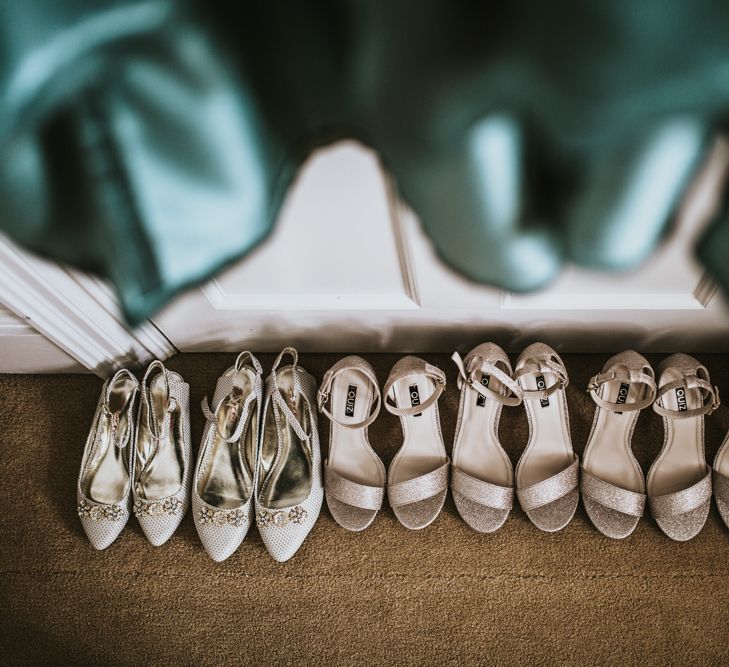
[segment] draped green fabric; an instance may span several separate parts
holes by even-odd
[[[609,269],[629,269],[645,259],[664,235],[713,134],[725,124],[729,101],[729,4],[724,0],[670,1],[457,2],[446,0],[354,0],[262,3],[142,0],[3,0],[0,15],[0,230],[36,252],[106,276],[115,284],[129,323],[138,324],[182,289],[202,281],[251,250],[270,231],[293,174],[313,148],[350,136],[376,148],[446,263],[475,280],[517,291],[531,290],[547,284],[566,262]],[[729,292],[729,273],[722,258],[729,246],[729,215],[715,222],[701,246],[700,257]]]

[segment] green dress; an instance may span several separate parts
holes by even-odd
[[[97,273],[114,282],[128,322],[138,324],[181,290],[205,280],[255,247],[270,231],[293,175],[312,149],[343,138],[354,137],[377,150],[403,196],[417,212],[443,260],[473,280],[517,291],[533,290],[550,282],[566,262],[609,269],[631,268],[646,259],[666,232],[687,186],[729,111],[729,1],[605,0],[481,2],[442,0],[235,1],[3,0],[0,9],[0,229],[20,243],[44,255]],[[707,267],[729,293],[729,269],[723,258],[729,247],[729,223],[724,210],[701,241],[697,252]]]

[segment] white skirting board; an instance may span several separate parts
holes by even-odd
[[[31,326],[21,318],[6,309],[0,307],[0,372],[5,373],[80,373],[89,371],[76,360]]]
[[[140,366],[155,358],[165,359],[176,351],[168,339],[149,322],[131,332],[123,321],[117,302],[110,288],[100,280],[35,256],[20,248],[4,236],[0,236],[0,304],[16,318],[5,316],[6,329],[0,331],[0,335],[7,334],[7,341],[0,339],[0,372],[35,372],[85,369],[103,377],[116,368],[124,366]],[[32,337],[27,328],[32,328],[40,336]],[[39,342],[43,337],[52,347]],[[42,349],[44,353],[37,359],[35,354]],[[18,336],[23,332],[25,339],[19,341]]]

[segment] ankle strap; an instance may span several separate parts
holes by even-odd
[[[437,367],[432,365],[417,357],[407,357],[399,361],[392,370],[385,386],[384,391],[385,398],[384,405],[389,412],[397,416],[410,416],[418,414],[426,410],[436,402],[445,389],[446,383],[445,373]],[[399,408],[390,401],[395,397],[390,395],[395,383],[404,378],[421,374],[436,381],[436,387],[432,394],[418,405],[404,408]]]
[[[102,411],[109,421],[112,441],[120,449],[125,448],[130,441],[133,428],[132,424],[133,420],[134,408],[136,396],[139,389],[139,384],[136,378],[131,372],[126,369],[120,369],[107,383],[102,404]],[[119,412],[113,413],[109,405],[110,399],[110,395],[114,385],[123,377],[133,381],[134,387],[128,401]],[[127,411],[127,427],[121,441],[117,437],[117,432],[121,419],[121,415]]]
[[[292,366],[297,368],[298,364],[298,353],[296,349],[290,346],[284,348],[279,354],[272,365],[271,374],[274,374],[275,370],[279,367],[284,357],[288,355],[292,357]]]
[[[221,407],[228,402],[230,395],[223,398],[215,408],[211,411],[206,395],[202,400],[201,405],[203,413],[207,421],[211,422],[221,439],[228,443],[234,443],[239,441],[247,424],[252,402],[258,399],[257,391],[253,390],[243,401],[237,400],[240,410],[238,417],[238,422],[231,437],[227,437],[218,429],[218,417]]]
[[[538,375],[546,373],[555,374],[558,379],[554,384],[544,389],[530,390],[522,389],[523,400],[546,399],[557,390],[565,388],[569,385],[569,380],[566,369],[559,358],[554,355],[558,361],[549,358],[539,359],[528,359],[518,366],[514,378],[517,380],[526,375]]]
[[[236,371],[240,371],[242,369],[244,361],[247,361],[249,366],[253,368],[256,374],[262,376],[263,374],[263,370],[261,365],[257,358],[248,350],[243,350],[238,356],[234,365]],[[283,355],[283,351],[279,357],[279,359]]]
[[[477,355],[466,358],[465,363],[457,352],[454,352],[451,358],[459,370],[457,385],[460,390],[465,384],[485,398],[491,397],[504,405],[513,406],[519,405],[523,399],[523,391],[519,384],[508,374],[493,363]],[[511,392],[511,396],[501,394],[480,383],[478,373],[485,373],[494,377]],[[468,374],[466,368],[470,369]]]
[[[280,420],[281,414],[285,415],[298,437],[303,441],[309,441],[311,437],[305,430],[282,394],[277,382],[277,368],[283,356],[289,353],[293,358],[293,385],[290,395],[292,405],[297,394],[304,396],[307,408],[311,409],[305,394],[302,390],[300,374],[304,371],[298,366],[298,354],[294,348],[285,348],[278,356],[266,381],[266,392],[270,397],[274,416],[277,426],[277,431],[280,431]]]
[[[146,371],[141,384],[141,396],[146,412],[146,418],[148,431],[155,441],[165,440],[168,436],[171,425],[172,414],[177,408],[177,403],[175,399],[170,393],[170,382],[168,372],[163,363],[159,360],[154,360],[149,365]],[[164,380],[166,400],[167,404],[164,411],[164,415],[160,431],[158,429],[157,416],[154,412],[153,407],[149,400],[148,391],[148,382],[149,376],[156,370],[161,374]]]
[[[721,404],[718,387],[712,385],[706,380],[699,377],[694,373],[688,373],[682,378],[659,387],[653,407],[654,411],[663,417],[675,419],[681,419],[712,414]],[[671,410],[662,406],[659,402],[660,398],[668,392],[680,388],[687,390],[698,389],[703,393],[703,405],[698,408],[683,410]]]
[[[652,404],[656,397],[656,383],[654,378],[645,372],[623,366],[615,366],[607,371],[593,376],[588,383],[587,391],[598,406],[607,410],[617,413],[629,412],[642,410]],[[630,403],[615,403],[607,401],[599,395],[600,388],[605,384],[614,381],[623,381],[633,384],[640,384],[649,388],[646,397],[638,401]]]
[[[381,406],[381,396],[377,378],[370,364],[360,357],[350,356],[339,361],[330,368],[325,374],[317,395],[318,407],[319,411],[340,427],[354,430],[364,428],[372,424],[378,416]],[[349,423],[340,421],[326,408],[326,404],[329,400],[332,385],[335,378],[346,370],[357,370],[368,378],[374,388],[374,396],[370,406],[371,410],[369,416],[361,422]]]

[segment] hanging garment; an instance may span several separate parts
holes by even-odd
[[[0,230],[41,254],[105,276],[115,285],[128,322],[138,324],[186,287],[201,283],[251,250],[269,233],[295,171],[314,148],[350,136],[376,149],[446,263],[474,280],[516,291],[536,290],[554,278],[565,263],[622,270],[643,262],[661,239],[729,106],[729,4],[722,0],[615,2],[593,0],[493,3],[438,0],[358,0],[256,3],[166,0],[6,0],[0,4]],[[723,216],[701,247],[700,256],[729,293],[729,274],[721,257],[729,247],[729,224]]]

